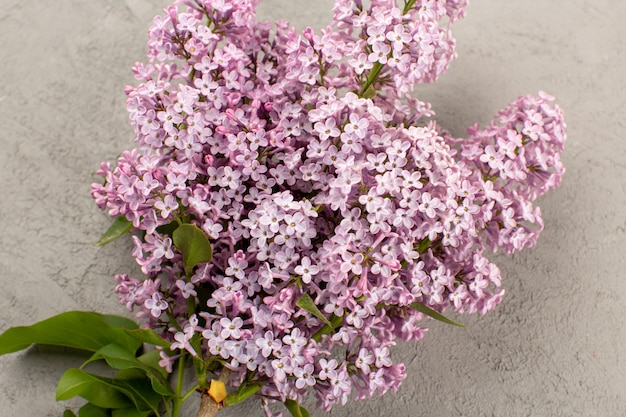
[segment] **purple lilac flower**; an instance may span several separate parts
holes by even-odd
[[[312,389],[326,411],[335,404],[397,389],[406,375],[404,365],[394,363],[389,349],[399,340],[420,340],[426,331],[426,317],[408,306],[417,302],[439,311],[486,313],[503,299],[499,269],[482,255],[486,248],[511,252],[534,245],[544,224],[534,199],[559,184],[564,171],[560,156],[565,138],[563,114],[547,94],[522,97],[508,105],[487,128],[470,127],[467,138],[451,138],[430,120],[430,105],[411,96],[417,84],[435,82],[456,55],[449,25],[465,15],[466,0],[400,2],[377,0],[365,8],[359,0],[336,0],[331,24],[317,34],[309,27],[301,34],[282,21],[273,26],[255,20],[255,1],[194,0],[177,2],[156,18],[149,32],[148,63],[134,65],[138,86],[127,88],[129,117],[136,134],[137,148],[123,153],[115,167],[103,162],[98,172],[105,184],[92,184],[92,194],[98,206],[114,217],[123,216],[134,225],[134,255],[145,276],[139,279],[118,274],[116,290],[122,303],[173,343],[171,349],[204,358],[219,357],[231,371],[233,384],[247,376],[262,385],[259,395],[273,400],[299,399]],[[179,223],[193,223],[205,232],[213,247],[213,259],[187,272],[180,250],[173,244],[171,228]],[[303,297],[311,298],[322,315],[338,324],[331,332],[318,315],[297,303]],[[174,359],[161,352],[162,364],[170,373]],[[189,343],[197,335],[200,350]]]

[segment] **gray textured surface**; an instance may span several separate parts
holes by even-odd
[[[563,158],[567,171],[562,187],[541,200],[546,227],[537,247],[508,258],[497,256],[507,291],[503,304],[485,317],[462,317],[470,326],[464,330],[435,324],[422,342],[397,347],[394,357],[407,363],[409,376],[398,394],[335,408],[332,416],[626,416],[626,145],[625,134],[626,2],[619,0],[485,0],[472,3],[467,18],[455,25],[459,57],[438,84],[421,89],[421,98],[432,101],[440,122],[458,136],[473,122],[487,123],[495,112],[517,96],[543,89],[556,96],[566,113],[569,138]],[[133,82],[129,67],[144,56],[147,25],[167,0],[65,0],[53,2],[0,1],[0,122],[0,281],[2,285],[0,332],[11,326],[27,324],[73,308],[122,313],[112,292],[114,274],[133,268],[128,243],[119,242],[98,250],[90,245],[109,224],[89,198],[89,184],[100,160],[112,160],[132,143],[125,108],[124,84]],[[38,348],[0,358],[0,416],[60,416],[65,405],[54,401],[55,383],[66,367],[80,364],[56,351]],[[331,1],[261,0],[260,15],[287,18],[299,27],[321,27],[330,14]],[[224,416],[264,415],[254,403],[223,412]]]

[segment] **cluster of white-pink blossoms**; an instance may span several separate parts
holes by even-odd
[[[255,0],[185,0],[165,9],[165,15],[156,18],[149,34],[149,63],[133,67],[140,85],[127,88],[129,114],[137,136],[138,148],[123,154],[114,168],[105,162],[99,170],[105,184],[93,184],[93,195],[99,207],[132,223],[135,256],[145,277],[117,276],[117,291],[122,302],[171,343],[171,349],[162,351],[162,366],[169,367],[181,354],[190,355],[210,374],[230,369],[229,385],[257,384],[264,399],[299,400],[312,389],[326,411],[336,403],[397,389],[405,376],[405,365],[391,361],[389,348],[399,340],[421,339],[426,329],[425,311],[486,312],[500,302],[503,292],[498,268],[482,255],[486,247],[510,252],[534,245],[543,225],[535,198],[559,184],[563,169],[559,156],[565,139],[563,115],[546,94],[519,98],[501,112],[487,129],[470,128],[467,138],[450,138],[431,119],[430,105],[411,96],[416,84],[436,81],[455,55],[449,25],[465,14],[466,0],[372,0],[366,8],[359,0],[336,0],[332,23],[317,34],[309,28],[300,33],[283,22],[272,25],[255,20]],[[179,225],[196,225],[211,243],[213,255],[189,269],[173,235]]]

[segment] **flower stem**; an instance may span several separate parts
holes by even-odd
[[[359,94],[360,98],[364,96],[368,93],[368,89],[372,86],[377,79],[380,73],[384,66],[385,65],[377,61],[373,65],[373,66],[369,73],[365,83],[362,88]],[[403,15],[406,15],[415,4],[417,0],[410,0],[405,2],[405,6],[403,11]],[[389,54],[390,58],[392,55],[391,51]]]
[[[413,7],[416,1],[417,0],[409,0],[405,5],[403,12],[403,14],[407,14],[409,10]]]
[[[195,386],[188,390],[186,394],[181,397],[181,402],[185,402],[190,396],[200,388],[200,386],[201,385],[197,384]]]
[[[185,360],[186,356],[185,352],[183,351],[180,358],[178,362],[177,382],[176,389],[176,395],[173,402],[173,406],[172,417],[178,417],[180,412],[181,407],[184,400],[181,396],[182,388],[183,388]]]
[[[375,82],[384,65],[377,61],[373,64],[373,66],[364,85],[361,90],[359,95],[362,97],[366,92],[371,85]]]

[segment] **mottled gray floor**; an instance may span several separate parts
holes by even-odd
[[[435,324],[423,342],[398,347],[393,355],[407,363],[409,376],[398,394],[335,408],[332,416],[590,416],[626,416],[626,143],[625,134],[626,2],[619,0],[475,0],[466,18],[455,26],[459,57],[438,84],[420,89],[421,98],[432,101],[440,122],[458,136],[473,122],[487,123],[498,109],[517,96],[542,89],[556,96],[567,117],[569,138],[563,158],[567,171],[562,188],[542,198],[546,227],[537,247],[510,258],[498,257],[507,294],[501,307],[484,317],[462,317],[470,326],[463,330]],[[100,161],[113,159],[132,142],[125,107],[124,85],[133,82],[129,67],[144,56],[147,25],[167,0],[78,0],[40,1],[2,0],[0,10],[0,227],[1,331],[13,325],[28,324],[72,308],[122,313],[112,292],[114,274],[133,268],[128,241],[98,249],[90,245],[109,224],[89,198],[89,184]],[[55,383],[66,367],[79,364],[56,350],[34,349],[0,359],[0,416],[60,416],[65,405],[54,401]],[[322,27],[330,14],[331,0],[261,0],[261,16],[287,18],[300,27]],[[256,403],[225,411],[223,416],[263,416]]]

